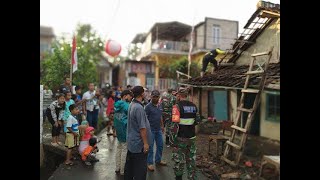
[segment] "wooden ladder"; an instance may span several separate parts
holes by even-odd
[[[220,158],[232,166],[237,166],[239,163],[243,152],[243,148],[246,142],[247,136],[248,131],[249,132],[250,128],[256,109],[260,102],[260,95],[264,88],[266,79],[266,74],[270,59],[271,59],[273,47],[272,46],[268,52],[257,53],[251,55],[252,59],[250,63],[249,69],[246,75],[246,79],[244,87],[241,91],[242,92],[238,108],[237,109],[237,113],[234,124],[230,127],[234,130],[232,130],[232,134],[230,138],[226,143],[226,147],[223,156]],[[256,94],[253,106],[252,108],[244,108],[244,101],[246,93],[252,93]],[[259,88],[257,89],[248,88],[250,79],[252,75],[257,75],[261,75],[261,79],[259,84]],[[246,123],[243,124],[244,128],[238,126],[243,112],[247,112],[248,114]],[[268,55],[266,61],[261,64],[255,61],[257,57],[265,56]],[[235,140],[236,130],[240,136],[240,144],[236,144]],[[236,155],[233,161],[227,158],[232,155],[232,150],[235,149]],[[259,70],[253,70],[255,63],[257,64]],[[262,67],[264,64],[264,68]]]

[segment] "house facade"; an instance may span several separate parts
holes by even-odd
[[[180,83],[180,85],[192,86],[192,97],[190,97],[196,104],[199,108],[200,114],[205,118],[214,117],[218,120],[235,120],[243,86],[245,81],[245,74],[248,70],[249,64],[252,58],[250,54],[261,52],[267,52],[272,46],[273,49],[267,74],[267,78],[265,88],[260,97],[260,103],[254,117],[249,134],[260,136],[280,141],[280,6],[266,4],[265,6],[260,5],[248,21],[244,28],[244,32],[235,40],[233,45],[226,56],[221,58],[221,68],[213,74],[202,77],[196,77]],[[255,95],[249,95],[245,98],[244,107],[252,107]],[[249,88],[255,88],[260,79],[255,76]],[[245,122],[248,114],[243,113],[241,121],[241,127]],[[258,60],[263,62],[267,56]]]
[[[40,27],[40,60],[44,59],[44,57],[46,53],[50,53],[51,48],[51,44],[53,41],[55,37],[53,30],[51,27],[41,26]]]
[[[127,60],[120,63],[119,78],[120,79],[122,79],[122,82],[119,82],[119,85],[124,87],[128,85],[135,86],[139,85],[147,88],[151,90],[155,89],[154,88],[155,70],[155,62],[153,61],[143,61],[131,60]]]
[[[100,62],[99,60],[96,66],[98,75],[98,77],[99,87],[104,88],[106,87],[106,84],[110,84],[111,85],[113,81],[113,75],[112,77],[113,68],[113,64],[108,61],[108,57],[106,53],[104,52],[105,51],[101,52],[101,57]]]
[[[181,57],[188,58],[192,27],[192,26],[180,22],[174,21],[175,22],[155,23],[148,33],[137,34],[132,43],[141,43],[141,50],[137,58],[139,60],[150,60],[155,62],[155,74],[154,87],[160,90],[165,90],[169,88],[176,88],[177,84],[177,81],[166,77],[166,72],[160,72],[160,66],[172,64],[175,59],[181,59]],[[233,39],[237,37],[238,29],[238,22],[236,21],[226,20],[206,17],[204,21],[195,26],[193,35],[193,49],[191,53],[191,60],[197,62],[201,67],[201,59],[205,53],[217,47],[224,49],[231,48],[230,44]]]

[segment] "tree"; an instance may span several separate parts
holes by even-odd
[[[141,48],[142,44],[140,43],[136,43],[138,44],[130,44],[128,48],[128,53],[127,58],[134,60],[136,60],[137,56],[139,55],[141,51]]]
[[[160,77],[163,78],[171,78],[175,79],[177,76],[176,71],[179,71],[183,73],[188,74],[188,60],[186,56],[184,56],[178,59],[173,59],[172,62],[174,63],[166,65],[162,65],[160,68]],[[190,72],[190,76],[192,77],[199,76],[201,70],[198,64],[197,63],[192,61],[191,63]]]
[[[78,70],[72,74],[72,85],[81,85],[85,90],[87,87],[87,83],[92,82],[97,84],[98,76],[96,67],[97,63],[101,58],[101,53],[104,49],[102,40],[92,28],[90,24],[78,24],[76,30],[77,53],[78,61]],[[42,65],[43,69],[43,76],[40,83],[48,85],[50,89],[55,89],[63,82],[63,78],[70,76],[71,50],[72,44],[72,39],[66,39],[68,38],[63,36],[53,43],[53,53],[47,57],[44,61]]]

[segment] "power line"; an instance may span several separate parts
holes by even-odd
[[[110,27],[109,32],[106,37],[107,37],[108,40],[114,26],[115,18],[120,7],[120,0],[116,1],[118,2],[116,5],[116,7],[111,19],[111,22],[109,26]]]

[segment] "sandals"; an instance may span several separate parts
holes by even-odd
[[[73,166],[74,165],[73,162],[68,162],[70,163],[65,163],[65,165]]]
[[[55,147],[60,146],[58,145],[60,144],[56,143],[51,142],[51,145]]]
[[[61,142],[58,142],[57,144],[63,146],[61,145],[65,145]]]
[[[89,166],[93,165],[89,162],[87,161],[86,160],[85,165]]]

